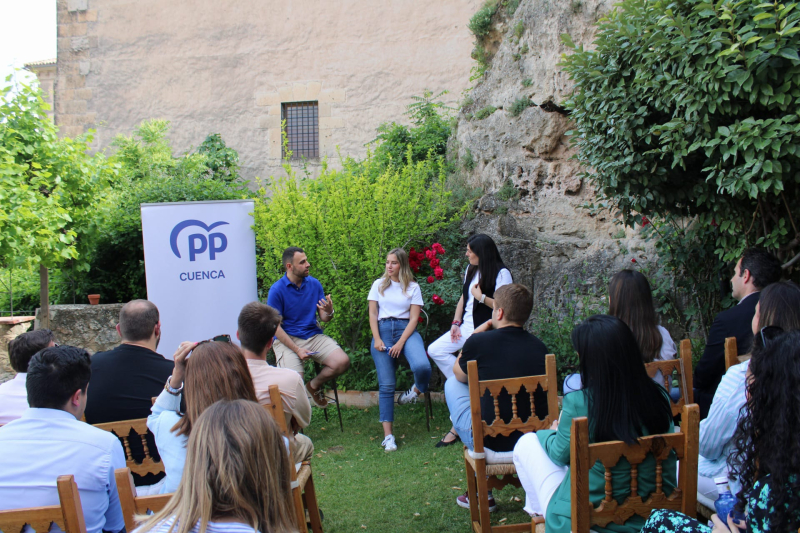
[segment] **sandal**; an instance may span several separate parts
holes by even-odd
[[[436,443],[435,447],[439,448],[440,447],[444,447],[452,445],[461,440],[458,434],[454,432],[450,429],[440,441]],[[452,434],[455,438],[451,441],[445,441],[444,439],[448,434]]]

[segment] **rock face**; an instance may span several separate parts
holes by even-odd
[[[50,329],[54,332],[57,343],[85,348],[92,354],[111,349],[121,342],[115,328],[119,318],[119,313],[123,304],[118,304],[86,305],[56,305],[50,306]],[[39,309],[37,309],[35,328],[39,328]]]
[[[557,2],[550,0],[522,0],[516,12],[504,21],[496,23],[485,44],[488,50],[496,50],[489,69],[470,94],[472,102],[461,109],[456,133],[451,142],[451,154],[457,153],[461,169],[473,183],[488,192],[477,203],[475,218],[465,224],[465,230],[490,234],[496,241],[516,280],[533,287],[536,303],[557,304],[565,290],[573,291],[575,283],[601,285],[618,270],[653,255],[651,247],[640,238],[637,231],[614,224],[613,214],[605,213],[594,215],[580,206],[595,199],[594,189],[579,176],[584,169],[571,158],[575,153],[566,134],[572,126],[562,107],[572,88],[571,82],[558,65],[562,55],[570,50],[560,42],[560,34],[568,33],[577,45],[590,46],[597,20],[611,9],[611,0],[578,0]],[[528,97],[534,103],[515,117],[510,112],[514,101]],[[498,109],[482,120],[474,115],[490,106]]]
[[[21,334],[29,330],[33,322],[32,317],[3,317],[0,321],[0,384],[14,377],[15,373],[14,369],[10,366],[8,351],[8,343]]]

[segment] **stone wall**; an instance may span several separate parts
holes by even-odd
[[[227,144],[239,152],[243,175],[248,179],[284,173],[280,166],[280,103],[319,100],[320,153],[338,164],[338,146],[342,155],[362,156],[381,122],[404,119],[405,106],[425,90],[449,90],[454,102],[469,83],[471,36],[465,25],[484,0],[397,0],[389,3],[364,0],[286,2],[277,0],[245,0],[223,3],[212,0],[139,0],[133,3],[116,0],[58,0],[58,77],[56,87],[56,121],[64,134],[72,136],[96,127],[96,148],[106,148],[117,133],[129,134],[144,119],[161,118],[172,121],[170,137],[177,154],[198,146],[209,133],[220,133]]]
[[[568,33],[576,44],[590,46],[596,21],[611,9],[612,2],[608,0],[557,2],[550,0],[523,0],[515,14],[494,27],[486,46],[497,51],[485,76],[470,93],[473,102],[460,112],[456,135],[451,141],[451,152],[458,155],[462,169],[474,185],[480,185],[486,193],[476,205],[476,217],[464,224],[465,231],[489,233],[497,240],[504,259],[513,271],[515,279],[533,287],[537,304],[555,305],[577,286],[600,286],[618,270],[632,265],[632,258],[640,263],[653,256],[651,246],[640,238],[638,231],[620,228],[609,213],[594,215],[580,206],[595,199],[595,190],[579,176],[583,169],[571,158],[575,152],[565,134],[571,126],[561,107],[572,87],[566,75],[558,66],[561,56],[569,50],[560,41],[560,34]],[[514,101],[526,97],[536,103],[514,118],[509,112]],[[484,120],[475,119],[474,114],[489,105],[498,109]],[[515,28],[520,20],[525,30],[519,40],[515,37]],[[471,157],[475,170],[466,171],[464,164]]]
[[[0,383],[7,381],[15,376],[15,371],[10,365],[8,353],[8,343],[21,334],[29,330],[33,323],[33,317],[0,317]]]
[[[120,339],[115,329],[119,319],[119,314],[123,304],[75,305],[50,305],[50,329],[54,332],[56,340],[59,344],[71,345],[84,348],[92,354],[113,348],[120,343]],[[36,310],[36,326],[38,329],[40,308]]]

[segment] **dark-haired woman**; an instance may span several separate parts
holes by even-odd
[[[465,274],[461,298],[458,301],[450,332],[443,335],[429,346],[427,351],[447,380],[454,375],[453,369],[456,359],[454,353],[460,350],[475,329],[491,319],[494,292],[501,286],[513,283],[511,273],[504,265],[497,247],[492,238],[484,234],[476,234],[468,239],[466,255],[469,265]],[[459,440],[456,431],[452,428],[436,445],[438,447],[450,445]],[[399,403],[404,403],[405,398],[401,397]]]
[[[637,342],[629,328],[618,318],[607,315],[597,315],[587,319],[574,329],[571,336],[572,343],[579,356],[581,374],[584,381],[583,389],[564,396],[560,421],[555,421],[551,429],[523,435],[514,448],[514,461],[519,478],[526,493],[526,511],[531,514],[544,515],[547,533],[568,533],[571,528],[570,434],[572,418],[588,416],[591,442],[622,441],[632,444],[638,437],[673,432],[673,424],[669,398],[665,390],[648,377]],[[643,498],[655,490],[656,474],[656,460],[651,455],[638,467],[638,491]],[[622,502],[630,493],[630,467],[622,462],[610,469],[615,485],[614,498]],[[590,500],[596,505],[604,498],[605,470],[598,462],[589,471]],[[676,455],[672,452],[663,463],[663,490],[669,495],[676,486]],[[609,528],[593,527],[597,532],[637,533],[645,521],[636,514],[623,524]]]
[[[673,359],[677,352],[676,346],[667,330],[659,325],[654,306],[650,284],[645,276],[639,272],[625,269],[619,272],[612,277],[609,284],[609,315],[615,316],[624,322],[633,332],[645,363],[649,363],[653,361]],[[573,374],[566,378],[564,384],[564,394],[581,389],[580,374]],[[658,383],[663,383],[663,377],[659,371],[653,379]]]
[[[743,488],[738,491],[736,510],[745,516],[744,523],[735,523],[732,519],[713,515],[714,533],[738,533],[742,529],[752,533],[773,532],[795,532],[800,525],[800,426],[800,330],[780,334],[776,328],[764,334],[765,348],[754,353],[750,363],[746,389],[747,401],[737,424],[734,440],[735,449],[728,459],[729,469],[739,480]],[[698,532],[707,533],[711,528],[675,511],[658,510],[653,512],[642,530],[643,533],[658,533],[664,531]]]
[[[734,448],[734,435],[741,408],[746,404],[746,375],[749,365],[749,361],[728,368],[715,392],[708,416],[700,422],[698,478],[698,501],[711,508],[718,495],[714,477],[728,476],[732,490],[736,493],[742,487],[735,477],[730,476],[727,467],[727,459]],[[755,358],[764,348],[763,340],[777,331],[787,331],[800,329],[800,286],[790,281],[783,281],[769,285],[761,291],[752,322],[753,340],[751,353]]]

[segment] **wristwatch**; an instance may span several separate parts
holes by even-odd
[[[485,302],[486,295],[484,294],[483,293],[480,299],[480,303],[482,304],[486,303]]]
[[[181,393],[184,388],[184,382],[183,384],[182,382],[180,387],[176,389],[171,387],[170,384],[170,380],[171,382],[172,375],[170,375],[166,382],[164,389],[168,393],[176,396],[181,394]]]

